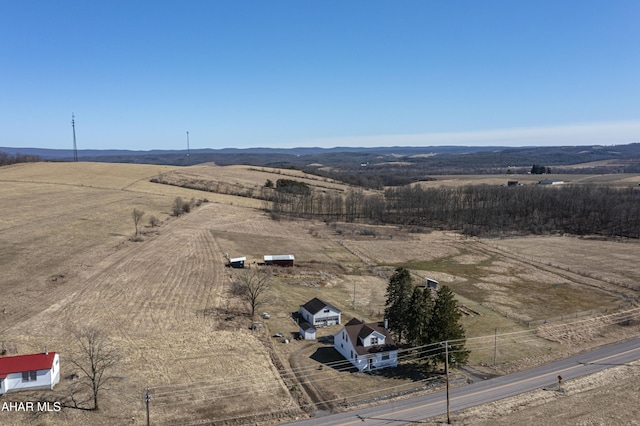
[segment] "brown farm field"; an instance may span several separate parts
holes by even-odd
[[[417,282],[430,277],[452,287],[464,308],[472,368],[497,374],[612,341],[637,332],[637,328],[601,322],[596,317],[624,309],[637,294],[640,271],[632,265],[640,244],[569,237],[546,237],[484,240],[441,232],[416,234],[397,227],[375,227],[375,232],[362,232],[366,225],[271,219],[260,200],[250,197],[268,179],[303,179],[318,190],[345,191],[345,185],[287,170],[207,165],[178,167],[93,163],[34,163],[0,168],[0,310],[0,338],[9,355],[53,350],[61,354],[62,380],[51,393],[62,400],[72,385],[75,371],[67,361],[76,348],[72,332],[91,325],[108,335],[123,358],[97,412],[68,409],[35,417],[32,413],[0,413],[1,424],[145,424],[144,388],[151,389],[150,413],[153,424],[181,424],[203,421],[233,424],[251,423],[270,424],[307,416],[309,412],[365,404],[375,397],[415,390],[425,386],[409,368],[377,376],[361,375],[326,367],[337,355],[327,343],[294,340],[297,327],[289,315],[310,298],[318,296],[341,309],[345,322],[352,317],[381,320],[387,281],[397,266],[409,266]],[[275,270],[268,301],[259,309],[272,315],[253,331],[247,308],[231,293],[231,285],[241,271],[226,268],[226,256],[247,256],[248,266],[256,269],[264,254],[296,254],[296,268]],[[243,197],[151,182],[160,176],[234,186]],[[202,201],[191,212],[178,217],[170,215],[175,197]],[[132,209],[145,210],[141,241],[133,241]],[[17,394],[0,397],[0,402],[49,397],[49,393]],[[498,329],[497,365],[493,365],[493,332]],[[319,330],[319,337],[336,333],[340,327]],[[152,228],[146,218],[155,215],[161,224]],[[278,331],[284,338],[269,337]]]
[[[549,174],[539,175],[525,174],[473,175],[442,175],[434,176],[435,180],[418,183],[424,187],[459,186],[484,184],[491,185],[500,185],[505,184],[509,181],[516,181],[524,185],[530,185],[546,179],[560,180],[568,184],[604,184],[617,187],[637,187],[640,183],[640,175],[635,173],[619,173],[615,174]]]

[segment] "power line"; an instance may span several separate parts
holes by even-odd
[[[148,389],[157,391],[152,394],[158,408],[186,403],[183,399],[199,393],[218,391],[222,389],[230,392],[213,398],[199,399],[191,402],[198,403],[221,400],[245,395],[248,390],[256,392],[273,392],[273,381],[258,380],[254,373],[219,382],[201,382],[195,386],[192,382],[181,385],[161,385]],[[519,331],[488,335],[456,340],[448,342],[451,354],[459,353],[463,351],[475,351],[494,348],[499,340],[502,348],[541,340],[550,340],[540,335],[541,330],[537,329]],[[577,321],[565,324],[556,324],[547,326],[543,333],[579,332],[583,330],[604,327],[626,321],[639,314],[640,308],[636,308],[625,311]],[[279,375],[273,377],[280,387],[283,380],[290,379],[302,380],[310,384],[315,384],[330,380],[336,380],[335,376],[327,376],[325,372],[319,371],[316,366],[295,368],[285,371],[279,371]],[[398,361],[418,361],[431,359],[442,354],[442,346],[438,343],[424,345],[398,350]],[[398,388],[415,385],[416,381],[352,395],[345,396],[331,400],[317,401],[308,405],[325,404],[362,396],[373,393],[385,392]],[[337,372],[350,370],[352,366],[349,360],[342,360],[322,364],[333,367]],[[425,382],[438,379],[436,376],[418,381],[417,383]],[[172,387],[171,391],[161,392],[165,387]],[[176,389],[177,386],[189,387],[185,389]],[[243,384],[238,382],[244,380]]]
[[[177,395],[207,390],[214,390],[219,388],[234,389],[228,385],[242,380],[246,383],[258,383],[254,374],[237,377],[232,380],[213,383],[200,383],[197,387],[192,384],[183,384],[189,387],[188,390],[175,389],[177,385],[163,385],[149,388],[153,390],[171,386],[172,391],[154,393],[154,396],[164,396]],[[441,348],[438,343],[424,345],[398,350],[398,362],[406,359],[419,360],[435,357],[440,354]],[[538,341],[543,337],[535,336],[537,329],[499,334],[501,347]],[[450,346],[454,347],[465,345],[465,350],[478,350],[494,348],[494,344],[488,342],[477,346],[474,342],[483,339],[487,341],[493,341],[495,335],[488,335],[465,339],[461,339],[450,342]],[[325,376],[314,366],[294,368],[289,371],[280,371],[279,378],[286,379],[296,378],[299,374],[305,374],[305,380],[312,381],[315,376]],[[584,328],[594,328],[593,319],[588,319],[569,324],[559,324],[552,327],[560,329],[574,325],[572,331],[579,331]],[[347,359],[324,364],[339,372],[351,369],[352,365]],[[626,320],[640,308],[625,312],[608,315],[605,319],[611,319],[618,322]],[[609,325],[609,323],[596,325],[602,327]],[[509,337],[514,340],[503,340]]]

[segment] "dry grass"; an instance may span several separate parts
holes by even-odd
[[[533,424],[543,426],[554,426],[560,424],[583,425],[638,425],[640,416],[640,393],[636,392],[640,385],[640,364],[635,363],[630,365],[616,367],[588,376],[563,383],[563,393],[552,390],[539,390],[459,412],[454,412],[451,417],[453,424],[460,425],[484,425],[488,426],[501,425],[516,425]],[[429,420],[426,424],[446,424],[446,418],[441,417]],[[615,395],[624,395],[616,398]]]
[[[441,280],[452,288],[456,293],[523,323],[534,320],[549,318],[573,312],[580,312],[592,309],[618,306],[621,299],[616,293],[609,289],[585,291],[585,286],[593,285],[586,277],[534,262],[523,262],[512,252],[494,250],[491,246],[495,243],[490,239],[486,245],[475,239],[466,239],[447,233],[433,232],[427,235],[416,236],[414,241],[346,241],[344,246],[353,247],[366,258],[378,264],[408,267],[419,277]],[[543,252],[543,239],[538,239],[537,250]]]
[[[546,179],[550,179],[561,180],[567,183],[574,184],[604,184],[619,187],[636,187],[640,182],[640,174],[627,174],[621,173],[617,174],[588,175],[584,174],[555,174],[543,175],[517,174],[509,175],[505,174],[497,175],[476,175],[462,176],[456,175],[450,176],[446,175],[434,176],[435,180],[422,182],[416,184],[425,187],[455,186],[460,186],[484,184],[495,186],[505,184],[509,181],[517,181],[522,184],[535,184],[540,181]]]
[[[257,197],[269,179],[275,185],[278,179],[293,179],[306,184],[310,187],[318,190],[336,192],[343,192],[349,188],[345,185],[328,178],[322,178],[295,170],[284,170],[265,167],[258,167],[238,165],[221,167],[209,164],[176,169],[159,174],[158,177],[161,181],[180,186],[201,188],[214,193],[237,195],[246,198]]]
[[[223,253],[207,225],[216,217],[217,204],[206,204],[179,219],[163,217],[165,223],[156,234],[149,234],[139,243],[129,242],[125,230],[133,206],[149,212],[165,203],[167,211],[177,193],[186,198],[195,192],[170,187],[172,194],[163,196],[137,192],[124,182],[109,186],[109,175],[103,175],[104,185],[95,177],[92,188],[78,188],[66,182],[53,184],[16,182],[12,187],[24,185],[22,197],[15,196],[11,208],[25,213],[3,231],[4,249],[16,252],[16,257],[2,256],[3,267],[10,279],[2,282],[8,313],[1,319],[2,340],[18,353],[40,351],[46,346],[61,353],[63,378],[72,372],[64,357],[73,349],[72,329],[87,325],[98,327],[110,336],[124,359],[118,370],[121,379],[106,396],[101,413],[92,417],[93,424],[123,424],[132,418],[141,423],[144,419],[142,392],[145,387],[170,384],[169,388],[210,381],[215,385],[221,377],[243,383],[244,404],[241,397],[217,394],[214,398],[208,392],[160,398],[152,410],[159,420],[210,418],[214,406],[216,415],[233,416],[250,411],[248,407],[264,412],[276,407],[295,408],[294,403],[272,364],[262,343],[246,331],[246,324],[238,323],[236,332],[217,331],[217,318],[198,316],[198,312],[219,306],[226,280]],[[207,409],[199,413],[186,400],[207,400]],[[77,218],[83,215],[102,218],[89,225]],[[55,391],[64,393],[70,382],[63,380]],[[29,207],[36,201],[49,206],[46,210]],[[79,415],[68,414],[69,422],[74,425]],[[247,395],[262,395],[258,403]],[[136,175],[131,184],[146,179]],[[173,404],[171,409],[162,409],[162,404]],[[247,378],[247,365],[250,369],[253,379]],[[220,404],[236,409],[220,409]],[[11,216],[7,209],[1,216]],[[25,250],[15,250],[21,243]]]
[[[340,190],[345,187],[290,171],[259,170],[243,167],[196,166],[188,168],[90,163],[39,163],[0,168],[0,257],[2,302],[9,312],[0,319],[0,337],[14,354],[40,351],[46,346],[61,353],[63,377],[72,373],[64,358],[73,348],[70,330],[89,324],[108,332],[124,359],[117,373],[120,378],[105,395],[99,414],[68,410],[36,419],[0,414],[2,424],[32,422],[46,424],[144,424],[143,388],[152,387],[151,415],[155,423],[164,424],[245,416],[246,422],[276,423],[283,416],[301,415],[309,400],[292,375],[294,367],[314,374],[308,391],[337,405],[368,399],[371,388],[378,395],[415,385],[414,377],[353,375],[322,365],[332,352],[320,343],[292,341],[289,345],[268,336],[278,331],[291,338],[298,331],[289,314],[315,295],[342,309],[345,321],[353,317],[380,320],[388,278],[397,266],[410,266],[417,281],[432,278],[451,286],[473,314],[463,317],[469,338],[490,335],[496,327],[501,332],[528,332],[518,320],[535,319],[609,305],[618,300],[615,291],[635,293],[627,287],[638,279],[632,260],[637,244],[550,238],[487,241],[464,238],[451,233],[410,234],[394,227],[367,227],[370,232],[362,233],[363,226],[302,221],[274,221],[260,209],[261,201],[152,183],[149,179],[168,173],[255,188],[285,175]],[[262,329],[249,332],[245,306],[227,292],[237,271],[225,267],[225,254],[247,257],[251,268],[266,254],[295,254],[297,268],[277,270],[269,297],[260,310],[272,314]],[[515,334],[498,342],[498,363],[510,364],[526,355],[545,355],[560,343],[535,337],[523,340]],[[131,213],[134,207],[155,215],[163,222],[159,228],[144,227],[142,242],[130,242],[134,229]],[[178,219],[170,216],[172,201],[177,197],[211,200]],[[471,359],[476,365],[493,363],[492,342],[469,340],[475,346]],[[70,382],[65,379],[55,389],[56,394],[66,390]],[[318,331],[320,336],[338,332],[339,326]],[[606,262],[600,258],[602,249],[608,253]]]
[[[603,284],[607,283],[620,287],[620,292],[627,288],[636,286],[640,289],[640,271],[637,267],[637,255],[640,251],[640,242],[632,240],[609,241],[596,238],[585,238],[566,236],[549,236],[545,237],[526,237],[487,241],[488,244],[504,252],[512,253],[526,261],[530,260],[541,264],[556,267],[561,270],[573,273],[599,281]]]

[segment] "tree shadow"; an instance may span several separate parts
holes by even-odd
[[[351,373],[359,371],[332,346],[323,346],[325,347],[320,347],[309,357],[323,365],[320,368],[327,366],[339,372],[349,372]]]
[[[394,367],[387,367],[374,370],[369,372],[369,374],[383,377],[393,379],[410,380],[416,382],[424,380],[427,378],[433,377],[442,376],[443,372],[433,368],[433,366],[427,363],[421,362],[406,362]]]

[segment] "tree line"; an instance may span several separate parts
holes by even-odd
[[[462,315],[459,310],[452,291],[446,286],[441,286],[433,297],[430,289],[414,286],[410,272],[405,268],[398,268],[390,279],[386,292],[385,317],[388,321],[388,327],[397,339],[398,343],[407,345],[411,347],[418,347],[451,341],[453,349],[449,354],[449,362],[455,365],[465,365],[470,354],[465,348],[465,331],[460,321]],[[441,353],[435,358],[444,361],[444,355]]]
[[[13,164],[29,162],[39,162],[43,160],[40,157],[35,155],[23,155],[17,152],[15,155],[11,155],[5,152],[0,152],[0,166],[4,166]]]
[[[425,188],[415,185],[390,188],[374,194],[366,194],[360,189],[350,189],[344,193],[313,191],[304,194],[274,191],[261,194],[267,198],[267,207],[276,213],[327,220],[352,222],[359,221],[377,224],[390,224],[448,230],[458,230],[470,235],[500,235],[514,233],[565,233],[577,235],[592,234],[633,238],[640,238],[640,190],[636,188],[617,188],[605,186],[571,185],[554,186],[530,185],[510,187],[483,185],[456,187]]]

